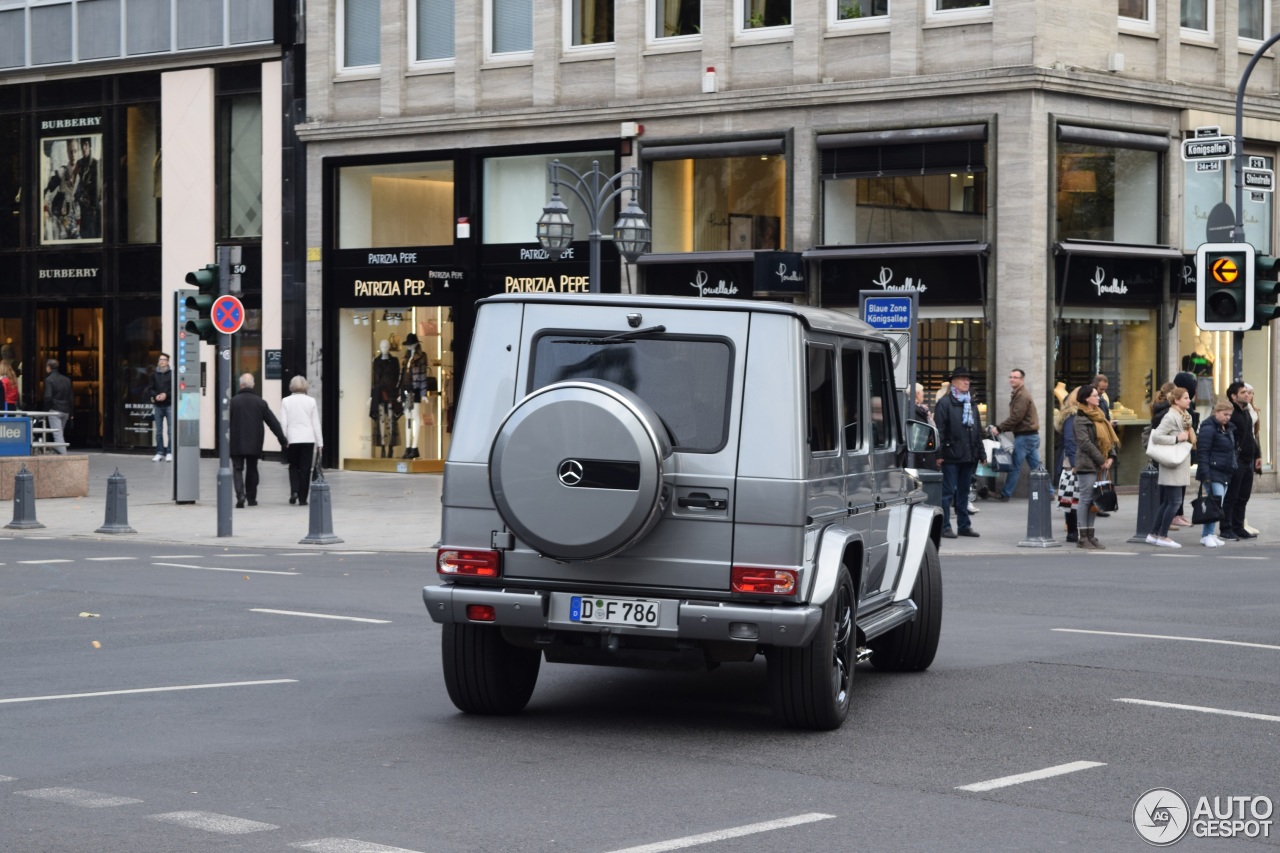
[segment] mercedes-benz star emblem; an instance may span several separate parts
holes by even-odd
[[[583,466],[579,461],[571,459],[567,459],[560,464],[558,471],[558,478],[563,485],[571,487],[579,484],[583,478]]]

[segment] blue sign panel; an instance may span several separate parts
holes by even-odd
[[[31,426],[31,419],[23,417],[0,417],[0,456],[30,456],[32,439]]]
[[[912,315],[912,301],[910,297],[877,297],[866,297],[863,307],[863,320],[874,328],[885,330],[912,330],[914,326],[914,319]]]

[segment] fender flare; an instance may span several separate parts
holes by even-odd
[[[894,603],[905,601],[911,596],[925,552],[927,542],[932,539],[937,543],[934,531],[935,521],[942,513],[938,507],[927,504],[916,504],[911,510],[907,535],[907,547],[898,583],[893,599]]]
[[[808,598],[810,604],[824,605],[833,593],[845,551],[851,543],[863,544],[863,538],[860,532],[852,528],[834,524],[827,527],[820,532],[816,558],[814,562],[815,569],[813,582]],[[860,566],[851,570],[856,584]]]

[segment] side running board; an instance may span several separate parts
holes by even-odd
[[[895,603],[857,622],[857,627],[868,641],[914,619],[917,613],[917,607],[913,600],[908,600]]]

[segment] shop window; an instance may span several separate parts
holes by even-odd
[[[489,55],[510,54],[527,54],[532,52],[533,0],[486,0],[487,21],[489,28]]]
[[[102,225],[103,178],[102,169],[103,134],[89,133],[82,136],[45,136],[40,141],[40,173],[41,177],[40,240],[41,245],[101,243],[103,238]]]
[[[155,313],[160,308],[157,302],[145,300],[120,300],[115,303],[116,319],[113,328],[119,333],[114,336],[115,363],[112,443],[118,447],[154,448],[154,425],[149,388],[150,372],[165,346],[162,342],[162,318]]]
[[[565,41],[572,46],[587,46],[609,44],[614,41],[614,0],[565,0],[567,5],[566,14],[566,26],[570,27],[569,38]]]
[[[861,21],[878,18],[886,18],[889,13],[889,0],[829,0],[830,20],[835,23]]]
[[[1184,164],[1184,194],[1182,247],[1185,252],[1193,253],[1202,242],[1222,242],[1218,239],[1210,240],[1206,230],[1209,213],[1217,205],[1223,202],[1235,208],[1235,189],[1233,161],[1222,162],[1189,162]],[[1253,245],[1259,255],[1274,255],[1272,234],[1273,208],[1273,193],[1246,190],[1243,194],[1242,220],[1244,225],[1245,241]],[[1275,164],[1273,156],[1246,154],[1246,167],[1271,170]]]
[[[1056,179],[1057,189],[1057,239],[1082,239],[1140,244],[1158,243],[1159,185],[1159,155],[1156,151],[1059,141],[1057,147]]]
[[[759,155],[657,160],[652,166],[653,228],[653,252],[660,253],[771,249],[786,249],[786,160],[779,154]]]
[[[338,186],[337,247],[341,249],[452,245],[454,218],[454,172],[452,162],[418,162],[340,168],[337,176]]]
[[[599,161],[601,171],[610,176],[615,173],[615,154],[607,151],[489,158],[483,162],[483,242],[488,244],[537,242],[537,222],[551,193],[548,177],[548,165],[555,159],[581,174],[591,171],[593,161]],[[590,232],[590,214],[572,191],[562,190],[561,197],[569,210],[569,216],[573,223],[575,240],[585,240]],[[615,217],[607,216],[601,230],[605,239],[612,239],[612,227]],[[567,172],[560,176],[567,181],[571,178]]]
[[[21,202],[25,180],[21,167],[21,148],[20,139],[21,119],[16,116],[0,116],[0,248],[19,248],[22,242],[21,227]],[[0,284],[0,293],[11,284],[6,281]],[[49,176],[42,174],[41,181]]]
[[[161,194],[158,108],[152,104],[127,107],[124,112],[124,153],[120,178],[124,189],[119,198],[123,242],[133,244],[158,242],[159,204]]]
[[[1257,40],[1266,40],[1271,32],[1269,21],[1270,13],[1269,4],[1263,0],[1239,0],[1239,22],[1238,35],[1240,39]]]
[[[1151,0],[1118,0],[1118,14],[1120,18],[1147,24],[1152,23]]]
[[[0,360],[8,360],[20,379],[31,367],[26,360],[26,351],[22,331],[24,302],[9,301],[11,302],[0,302]]]
[[[925,398],[931,409],[938,394],[949,382],[952,370],[958,366],[965,366],[974,372],[970,390],[974,400],[985,405],[987,401],[986,372],[987,365],[985,328],[982,320],[971,316],[924,318],[917,323],[918,340],[916,380],[925,390]],[[971,312],[980,314],[981,310],[975,307]]]
[[[219,239],[239,239],[261,236],[263,209],[262,160],[262,111],[260,94],[251,94],[219,97],[217,123],[217,200],[218,233]]]
[[[371,68],[380,65],[380,0],[342,0],[338,22],[339,36],[338,41],[341,51],[339,66],[345,70]]]
[[[684,37],[697,37],[701,31],[701,0],[649,0],[652,24],[651,34],[653,40],[674,39]]]
[[[409,6],[413,17],[411,24],[414,42],[411,48],[415,62],[435,62],[453,59],[455,54],[455,0],[416,0]]]
[[[1196,31],[1200,33],[1211,33],[1211,0],[1181,0],[1180,4],[1181,8],[1180,24],[1183,29]]]
[[[737,0],[739,31],[746,32],[767,28],[790,27],[792,22],[792,7],[791,0]]]

